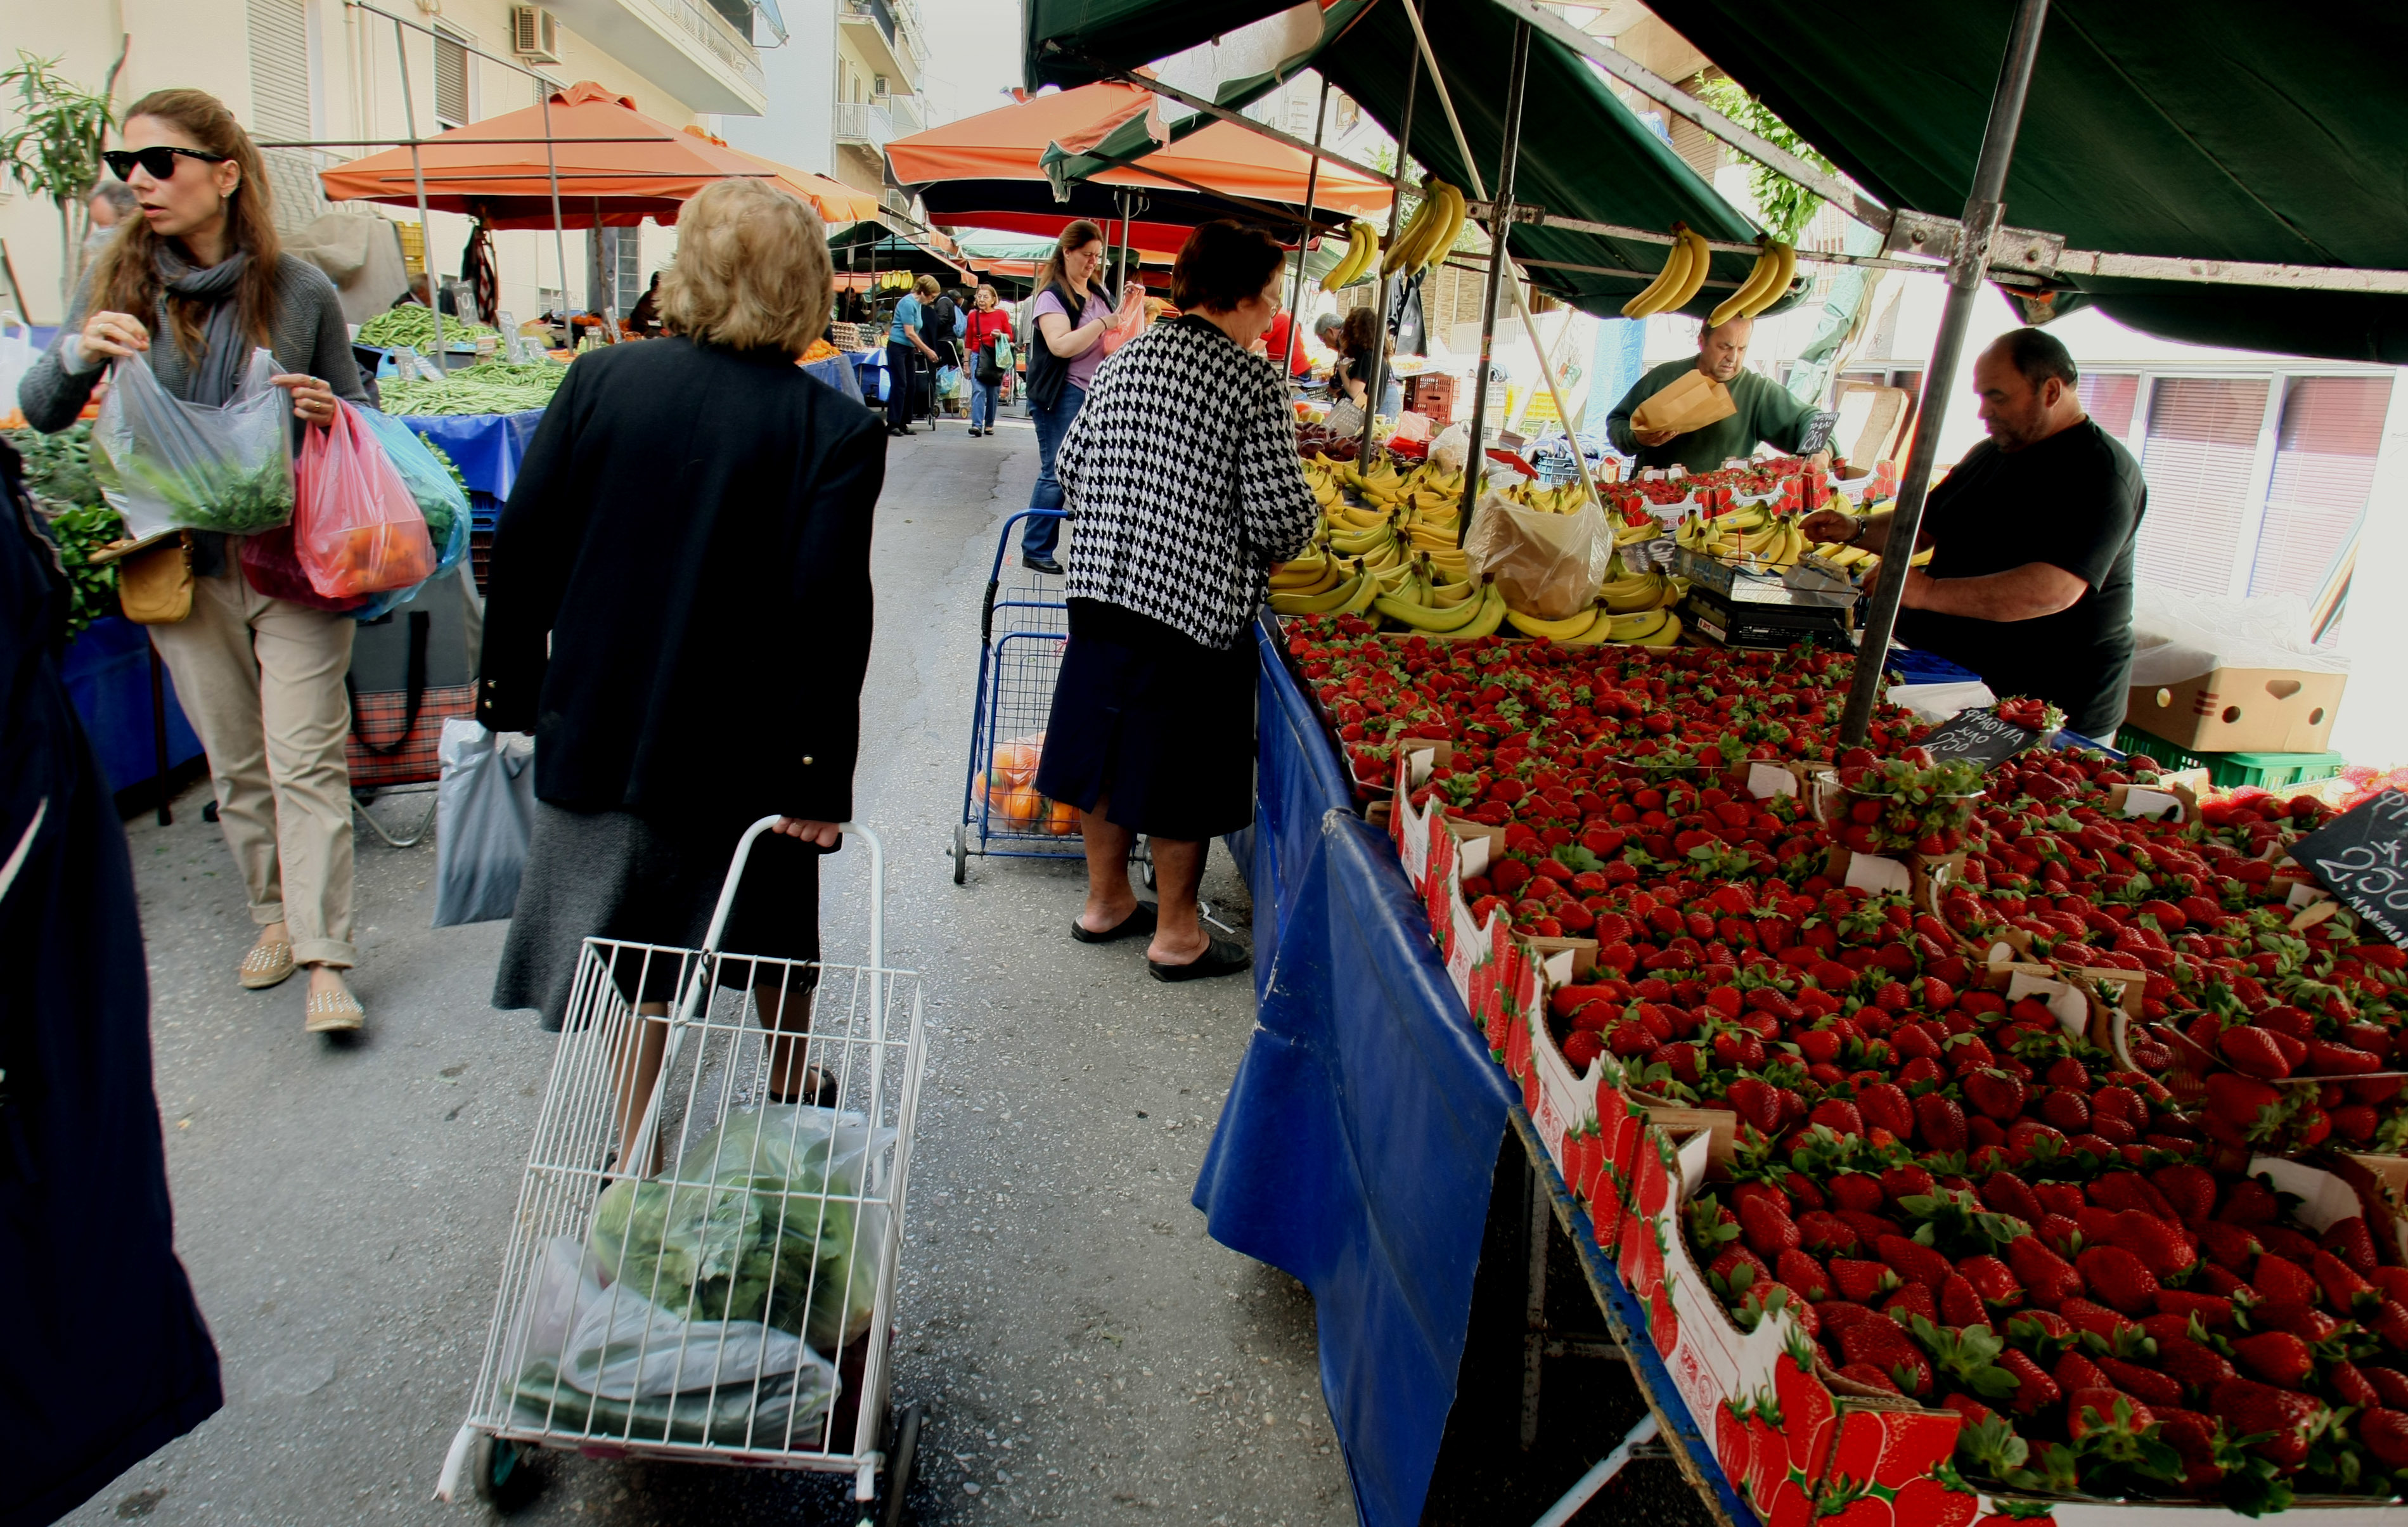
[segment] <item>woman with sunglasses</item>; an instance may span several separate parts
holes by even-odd
[[[135,103],[124,117],[124,148],[104,157],[136,197],[137,210],[87,274],[59,338],[22,380],[19,400],[30,425],[50,432],[71,426],[111,361],[143,356],[170,395],[199,405],[220,405],[236,391],[254,346],[271,350],[297,417],[314,428],[334,420],[336,396],[366,403],[336,290],[322,271],[280,251],[267,183],[257,149],[222,103],[200,90],[156,91]],[[209,760],[222,829],[243,877],[258,938],[237,967],[241,986],[261,990],[309,967],[305,1028],[317,1032],[360,1029],[366,1015],[340,974],[353,964],[353,847],[345,742],[351,721],[344,683],[355,627],[350,616],[261,595],[247,583],[226,537],[194,532],[192,612],[184,621],[150,629]]]

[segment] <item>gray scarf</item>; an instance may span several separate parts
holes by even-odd
[[[204,326],[204,354],[192,368],[187,401],[203,406],[222,406],[238,391],[253,346],[242,329],[239,283],[251,260],[247,251],[236,251],[212,267],[197,268],[172,245],[163,242],[155,253],[155,267],[168,294],[210,304]],[[166,295],[162,295],[157,330],[162,336],[173,335]]]

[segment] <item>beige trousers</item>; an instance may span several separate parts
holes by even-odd
[[[350,968],[353,963],[354,850],[346,746],[351,719],[345,683],[356,627],[351,617],[259,595],[236,567],[239,548],[229,545],[225,572],[196,579],[191,616],[183,622],[149,628],[185,712],[208,755],[223,835],[242,874],[255,924],[287,923],[295,961]]]

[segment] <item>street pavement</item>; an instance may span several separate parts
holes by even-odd
[[[958,888],[948,852],[963,793],[981,598],[1003,517],[1024,505],[1036,469],[1033,434],[1018,421],[974,440],[956,424],[892,443],[876,535],[877,630],[867,689],[855,810],[888,843],[888,960],[924,972],[929,1055],[904,1246],[896,1393],[930,1407],[910,1520],[923,1523],[1182,1521],[1297,1527],[1350,1521],[1349,1491],[1320,1395],[1311,1302],[1293,1280],[1211,1243],[1188,1194],[1253,1021],[1250,980],[1154,984],[1137,947],[1071,942],[1083,878],[1075,862],[977,859]],[[252,929],[203,785],[178,800],[174,826],[128,823],[153,988],[156,1072],[181,1252],[225,1361],[226,1408],[126,1475],[68,1520],[175,1524],[474,1521],[487,1506],[436,1505],[431,1493],[483,1350],[510,1218],[554,1047],[528,1016],[487,1005],[504,924],[430,930],[434,846],[397,850],[359,833],[360,994],[371,1016],[364,1042],[337,1045],[302,1032],[302,985],[250,994],[234,978]],[[545,1454],[513,1521],[852,1523],[849,1479]],[[824,870],[827,958],[858,958],[866,925],[859,854],[848,848]],[[1249,921],[1243,885],[1216,845],[1206,895],[1237,929]],[[787,652],[740,655],[775,705],[779,672],[814,659],[809,630]],[[406,821],[408,800],[375,808]]]

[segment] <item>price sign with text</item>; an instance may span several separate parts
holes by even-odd
[[[1958,757],[1976,762],[1984,771],[2042,742],[2040,732],[2004,721],[1990,710],[1966,710],[1942,726],[1920,743],[1937,762]]]
[[[2289,854],[2323,886],[2396,944],[2408,944],[2408,795],[2386,789],[2291,846]]]

